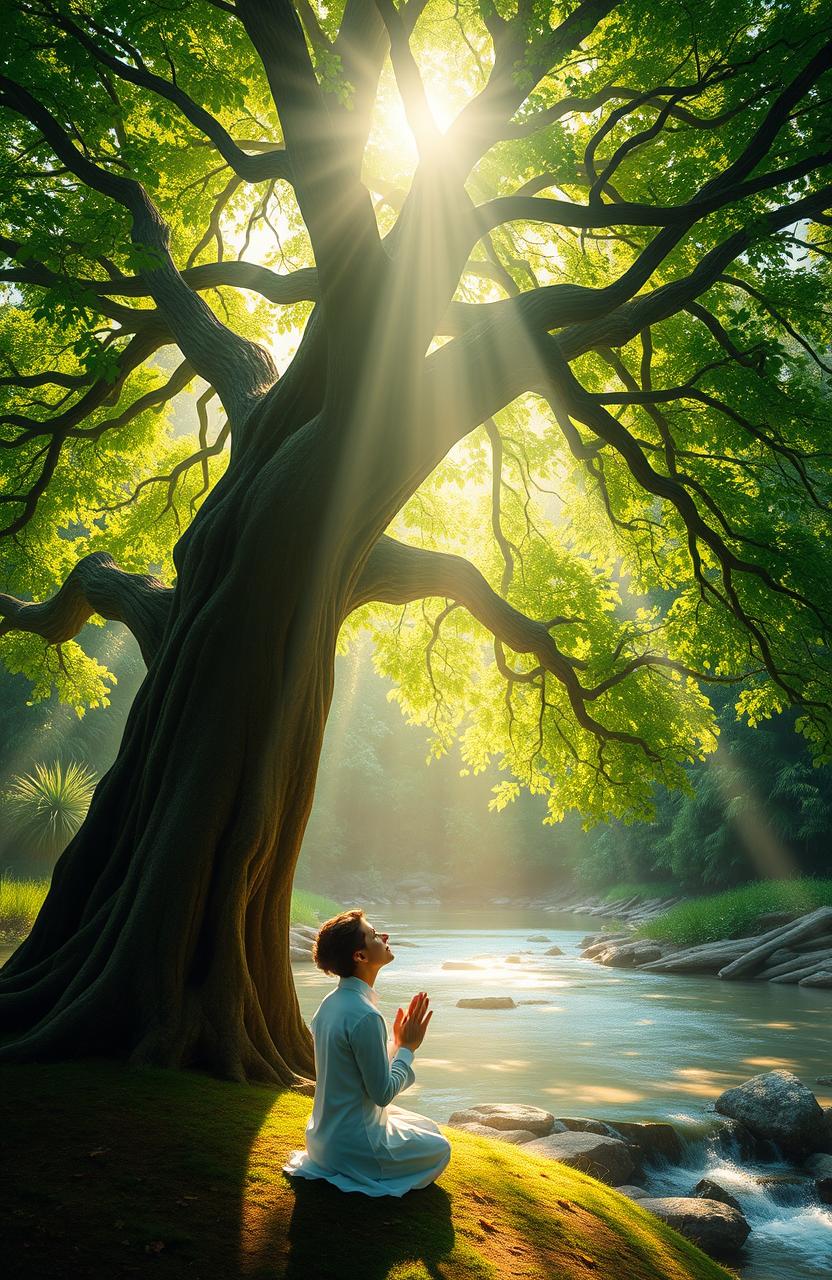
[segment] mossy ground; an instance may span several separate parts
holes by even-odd
[[[451,1163],[436,1184],[397,1199],[346,1194],[325,1183],[292,1181],[280,1170],[290,1151],[301,1146],[311,1100],[289,1091],[227,1083],[201,1075],[89,1062],[0,1068],[0,1219],[3,1223],[3,1272],[11,1280],[72,1280],[76,1277],[194,1277],[204,1280],[286,1277],[291,1280],[486,1280],[554,1278],[562,1280],[725,1280],[727,1272],[637,1206],[592,1179],[511,1146],[445,1128],[454,1148]]]

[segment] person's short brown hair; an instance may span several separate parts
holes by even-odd
[[[354,966],[353,953],[365,945],[364,925],[366,921],[363,909],[350,909],[328,920],[320,926],[312,953],[315,964],[325,972],[343,977],[354,976]]]

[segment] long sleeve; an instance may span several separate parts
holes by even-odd
[[[369,1012],[352,1029],[349,1036],[350,1045],[368,1096],[379,1107],[387,1106],[401,1091],[415,1082],[415,1075],[412,1069],[413,1051],[403,1047],[399,1048],[391,1062],[387,1054],[385,1025],[383,1017],[379,1013]]]

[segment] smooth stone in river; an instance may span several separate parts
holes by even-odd
[[[507,1142],[512,1144],[519,1145],[532,1141],[538,1136],[528,1129],[518,1129],[502,1130],[490,1125],[478,1123],[466,1123],[453,1126],[460,1130],[479,1136],[486,1137]]]
[[[718,1183],[708,1178],[702,1178],[692,1190],[691,1197],[712,1200],[725,1204],[739,1212],[743,1211],[740,1203],[734,1196]]]
[[[489,997],[474,997],[462,998],[457,1001],[457,1007],[464,1008],[507,1009],[516,1007],[514,1000],[510,997]]]
[[[750,1226],[741,1212],[725,1204],[714,1200],[678,1197],[645,1198],[639,1201],[640,1206],[653,1214],[691,1240],[706,1253],[716,1257],[731,1256],[742,1247],[750,1231]]]
[[[636,1170],[631,1153],[626,1143],[618,1139],[585,1132],[566,1131],[539,1138],[524,1147],[529,1151],[575,1168],[611,1185],[615,1186],[628,1183]]]
[[[567,1130],[577,1132],[588,1132],[610,1137],[619,1136],[612,1130],[610,1126],[596,1119],[579,1117],[575,1118],[569,1117],[559,1117],[558,1120]]]
[[[717,1098],[715,1106],[719,1113],[741,1122],[757,1137],[768,1139],[787,1151],[809,1151],[817,1149],[819,1132],[824,1120],[824,1114],[813,1094],[793,1073],[783,1070],[777,1070],[753,1077],[742,1084],[726,1091]]]
[[[634,1122],[616,1121],[611,1124],[616,1136],[620,1135],[624,1140],[638,1149],[642,1157],[648,1160],[664,1159],[671,1163],[680,1160],[682,1152],[680,1139],[675,1129],[671,1124],[662,1122]]]
[[[476,1105],[454,1113],[450,1117],[448,1124],[452,1126],[460,1126],[473,1123],[503,1130],[530,1130],[533,1137],[540,1137],[563,1130],[563,1126],[557,1124],[553,1115],[544,1109],[535,1106],[519,1103],[487,1103]]]

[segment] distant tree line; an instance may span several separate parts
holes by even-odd
[[[579,880],[602,888],[617,883],[668,881],[673,888],[693,892],[727,888],[759,878],[781,878],[798,874],[828,876],[832,871],[830,836],[832,829],[832,771],[828,766],[816,767],[794,727],[794,712],[785,712],[753,728],[736,720],[730,693],[719,698],[720,747],[715,755],[689,768],[690,793],[656,790],[656,821],[626,825],[615,820],[590,832],[574,869]]]

